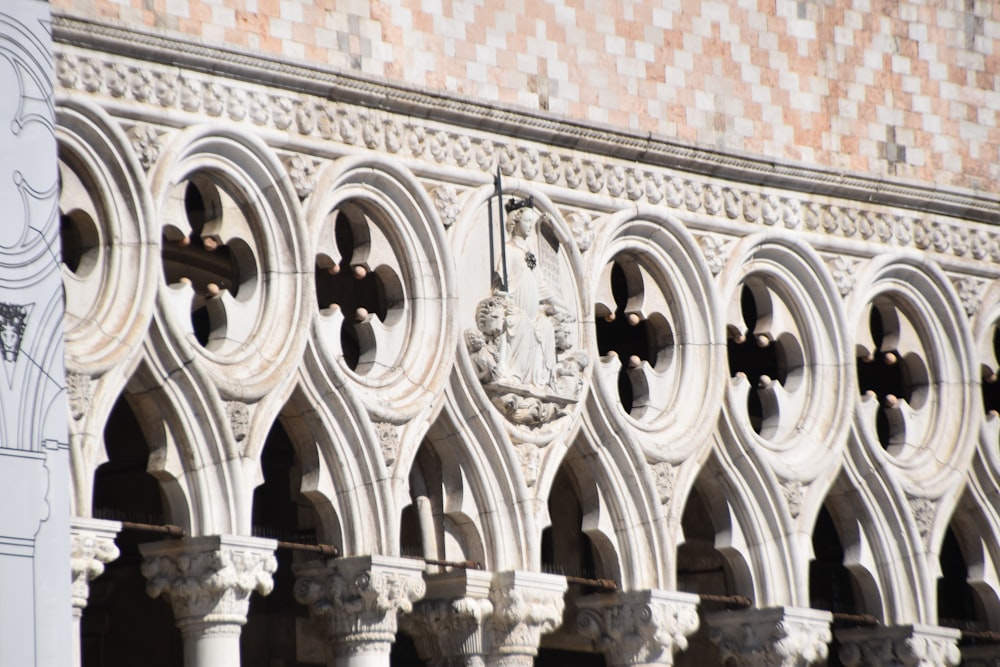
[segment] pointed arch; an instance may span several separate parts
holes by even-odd
[[[339,546],[343,555],[347,556],[377,553],[391,555],[395,553],[394,522],[387,509],[391,505],[378,456],[382,455],[366,444],[378,442],[364,416],[364,409],[348,395],[334,389],[321,389],[307,374],[303,374],[278,416],[288,434],[302,467],[301,493],[310,500],[320,519],[319,540]],[[260,450],[247,452],[255,466],[255,480],[260,481],[259,462]]]

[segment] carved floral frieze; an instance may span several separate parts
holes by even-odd
[[[560,151],[471,131],[446,131],[434,124],[345,103],[170,68],[64,48],[56,54],[56,77],[61,88],[150,106],[149,116],[174,110],[294,133],[303,138],[320,139],[428,161],[439,165],[473,168],[492,174],[499,168],[504,175],[633,202],[645,203],[755,225],[800,229],[835,237],[856,239],[1000,263],[1000,235],[985,225],[922,214],[902,215],[856,206],[809,200],[806,196],[778,194],[751,187],[722,186],[710,180],[677,175],[668,170],[588,157],[584,159],[569,150]],[[585,239],[580,244],[583,251],[589,242]]]

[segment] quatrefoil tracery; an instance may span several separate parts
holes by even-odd
[[[770,288],[762,277],[750,277],[744,281],[738,299],[731,304],[728,322],[728,355],[731,377],[749,384],[746,407],[751,427],[764,438],[780,437],[793,420],[783,415],[800,411],[806,398],[803,392],[796,391],[804,376],[804,357],[799,340],[798,326],[784,299]]]
[[[616,357],[623,362],[618,377],[619,398],[625,411],[635,418],[641,418],[647,414],[658,413],[666,407],[667,394],[657,381],[670,364],[674,345],[674,335],[669,321],[670,305],[648,269],[631,257],[621,255],[605,267],[601,277],[595,308],[598,349],[602,357]]]
[[[172,214],[163,230],[162,260],[165,280],[175,290],[190,290],[190,318],[193,335],[203,347],[216,352],[226,352],[246,341],[252,334],[255,327],[261,298],[258,282],[259,269],[254,239],[244,210],[229,193],[206,176],[195,176],[175,187],[171,194]]]
[[[340,345],[345,362],[352,371],[364,374],[377,367],[389,368],[401,348],[402,327],[397,326],[403,317],[404,290],[401,278],[402,271],[388,238],[361,206],[346,204],[328,215],[316,260],[315,279],[318,305],[324,315],[342,318],[340,326]]]
[[[859,389],[862,396],[878,401],[875,427],[880,444],[889,451],[895,453],[906,443],[909,428],[920,419],[920,410],[926,402],[929,380],[924,348],[912,321],[892,300],[886,297],[879,297],[870,304],[867,329],[858,336],[857,349],[857,368]]]

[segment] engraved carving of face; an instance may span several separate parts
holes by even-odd
[[[554,336],[554,341],[556,349],[560,353],[570,349],[574,346],[574,333],[568,321],[564,319],[560,319],[553,332]]]
[[[472,352],[477,352],[483,348],[485,344],[485,340],[482,334],[478,331],[474,329],[467,329],[465,332],[465,337],[467,348]]]
[[[8,361],[16,361],[16,355],[18,350],[20,339],[20,332],[16,322],[7,320],[0,323],[0,341],[2,341],[4,359]]]
[[[478,328],[486,337],[491,339],[503,333],[505,325],[505,306],[504,299],[492,298],[482,300],[477,309],[476,323]]]
[[[516,210],[510,213],[508,220],[509,233],[513,236],[517,236],[523,238],[528,238],[532,233],[539,218],[539,214],[534,208],[528,207],[524,207]]]

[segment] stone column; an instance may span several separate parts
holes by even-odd
[[[73,631],[72,664],[78,667],[81,663],[81,618],[89,598],[89,583],[104,572],[105,566],[119,557],[119,551],[114,541],[121,528],[120,522],[86,518],[74,518],[71,522],[71,570]]]
[[[327,637],[332,649],[332,664],[338,667],[388,667],[390,650],[397,631],[397,615],[412,611],[413,603],[424,595],[423,561],[373,555],[307,562],[293,568],[296,574],[295,597],[300,603],[308,605],[312,614],[325,620]]]
[[[577,619],[578,629],[583,636],[592,639],[605,656],[608,667],[629,667],[645,665],[672,665],[675,653],[687,648],[687,638],[699,628],[698,607],[699,599],[697,595],[661,590],[644,590],[578,598],[577,605],[580,610]]]
[[[722,612],[706,616],[706,621],[711,630],[710,639],[718,646],[722,664],[738,667],[804,667],[808,665],[825,664],[832,636],[831,631],[832,613],[808,608],[777,607],[772,608]]]
[[[273,540],[240,536],[216,535],[142,544],[139,549],[144,558],[141,570],[147,581],[147,592],[154,598],[162,594],[169,599],[177,626],[183,637],[185,667],[240,667],[239,639],[241,628],[246,622],[250,594],[255,591],[265,596],[273,589],[273,573],[278,569],[274,553],[277,543]]]
[[[493,574],[479,570],[454,570],[446,573],[427,576],[427,597],[415,605],[412,613],[402,616],[400,624],[414,639],[418,653],[429,667],[482,667],[485,663],[483,636],[484,623],[492,613],[493,606],[489,599]]]
[[[841,645],[839,657],[845,667],[861,667],[871,665],[883,667],[956,667],[962,659],[958,644],[962,632],[958,629],[914,624],[915,625],[837,630],[836,635]]]
[[[501,667],[531,667],[538,650],[541,635],[550,632],[560,625],[563,619],[564,597],[567,586],[565,578],[561,576],[521,571],[512,571],[496,574],[490,592],[493,613],[485,623],[484,636],[487,665]]]

